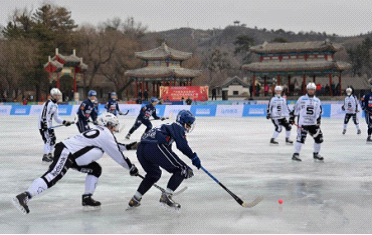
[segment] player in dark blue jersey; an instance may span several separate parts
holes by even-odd
[[[108,112],[113,114],[117,116],[117,114],[123,115],[124,114],[120,111],[119,106],[117,99],[117,95],[116,92],[112,92],[111,95],[111,99],[106,103],[105,107],[107,111]]]
[[[172,208],[179,209],[180,205],[172,200],[172,194],[179,186],[183,180],[193,176],[193,170],[172,151],[172,143],[175,142],[177,147],[181,152],[192,160],[192,164],[199,169],[201,167],[201,163],[196,153],[192,151],[188,144],[186,137],[186,133],[190,133],[194,127],[195,119],[194,115],[189,110],[181,110],[177,117],[177,121],[171,124],[164,124],[159,127],[155,128],[144,134],[138,147],[137,153],[137,157],[144,170],[146,171],[146,175],[135,194],[129,202],[129,207],[139,207],[143,195],[160,179],[162,171],[161,171],[160,167],[164,169],[172,175],[168,182],[167,189],[161,194],[160,202]]]
[[[157,98],[153,97],[152,99],[151,97],[150,103],[145,106],[141,108],[140,112],[134,124],[126,136],[126,139],[130,139],[131,134],[136,130],[138,129],[141,124],[143,124],[147,127],[144,133],[152,129],[152,125],[149,119],[151,116],[156,120],[161,119],[162,121],[166,119],[167,118],[162,117],[158,117],[156,114],[156,109],[155,107],[158,103],[159,102]]]
[[[361,107],[365,112],[365,119],[368,127],[368,131],[367,143],[372,143],[371,134],[372,136],[372,92],[369,93],[364,95],[361,99]]]
[[[94,125],[97,125],[98,108],[97,105],[97,92],[93,90],[88,91],[88,99],[82,102],[79,108],[77,113],[78,117],[78,120],[76,124],[80,133],[90,129],[88,122],[89,122],[89,117],[91,117]]]

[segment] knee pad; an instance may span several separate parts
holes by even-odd
[[[315,143],[320,144],[323,142],[323,135],[319,134],[321,135],[318,135],[318,136],[314,138],[315,142]]]
[[[93,162],[88,165],[88,166],[81,168],[80,172],[86,173],[90,175],[92,175],[98,178],[99,178],[102,173],[102,168],[97,162]]]
[[[281,133],[282,129],[283,128],[279,125],[277,126],[275,131],[279,133]]]
[[[193,175],[194,177],[193,171],[190,167],[186,166],[180,171],[180,175],[186,179],[191,178]]]
[[[291,125],[289,125],[286,127],[286,131],[291,131],[292,128]]]

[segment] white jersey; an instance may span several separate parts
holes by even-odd
[[[357,98],[353,95],[349,95],[351,96],[346,96],[344,101],[344,105],[343,106],[346,112],[346,113],[350,114],[354,114],[358,112],[359,108],[358,107],[358,102]]]
[[[46,123],[48,128],[50,128],[52,125],[52,120],[54,116],[54,119],[57,123],[62,124],[64,120],[58,116],[58,107],[57,103],[55,103],[50,99],[44,103],[42,109],[42,110],[39,116],[38,128],[41,129],[42,129],[42,123]]]
[[[320,98],[314,97],[316,96],[310,97],[306,94],[306,95],[300,97],[294,107],[294,115],[299,116],[299,120],[298,123],[300,126],[303,125],[315,125],[317,124],[317,120],[321,117],[322,111],[321,103],[319,99]]]
[[[289,115],[290,110],[288,108],[286,99],[280,96],[275,96],[270,99],[267,109],[267,113],[270,114],[271,118],[274,119],[280,119],[284,118]]]
[[[123,155],[122,151],[126,149],[124,145],[118,143],[115,137],[111,131],[107,127],[101,126],[96,126],[91,129],[82,133],[62,141],[62,142],[66,147],[73,155],[73,159],[74,158],[77,165],[82,166],[87,165],[94,161],[96,161],[102,157],[105,152],[114,160],[119,164],[125,168],[129,170],[131,164],[129,159]]]

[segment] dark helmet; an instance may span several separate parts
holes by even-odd
[[[97,92],[94,90],[90,90],[88,93],[88,97],[95,96],[97,96]]]
[[[150,101],[152,103],[158,102],[157,103],[160,101],[155,97],[152,97]]]
[[[191,111],[187,110],[181,110],[178,114],[176,120],[179,123],[183,126],[188,133],[192,131],[194,127],[195,117],[192,113]]]

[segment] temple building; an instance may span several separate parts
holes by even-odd
[[[202,71],[183,68],[183,62],[192,57],[192,53],[184,52],[173,49],[169,47],[164,43],[159,47],[151,50],[140,52],[136,52],[135,56],[145,62],[145,67],[126,71],[125,74],[135,81],[135,93],[137,97],[138,91],[141,88],[142,98],[145,89],[149,92],[149,82],[152,86],[152,96],[159,96],[159,86],[192,86],[192,80],[196,77],[200,76],[201,72]]]
[[[342,72],[351,68],[351,64],[345,62],[335,61],[334,54],[342,48],[341,44],[331,42],[328,39],[324,41],[301,42],[285,43],[268,43],[266,42],[261,45],[251,47],[250,51],[259,55],[260,61],[248,64],[242,66],[243,69],[252,73],[253,74],[252,83],[256,84],[256,78],[258,76],[264,79],[264,85],[266,86],[267,82],[267,78],[275,77],[277,84],[281,85],[285,78],[288,83],[288,87],[290,87],[292,76],[302,76],[303,80],[302,85],[302,92],[305,93],[306,77],[309,76],[313,78],[313,82],[316,83],[316,76],[328,76],[329,80],[329,85],[331,85],[333,80],[333,76],[338,76],[339,84],[341,84]],[[341,94],[342,90],[341,85],[338,88],[337,93]],[[254,85],[253,88],[253,94],[256,94],[256,86]],[[333,92],[331,88],[329,94],[331,97]]]

